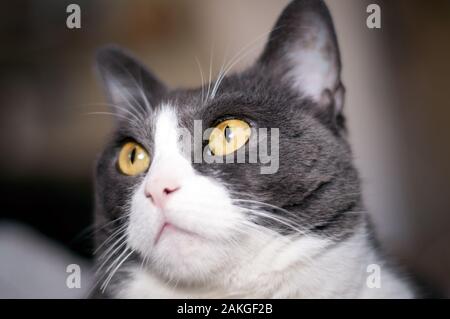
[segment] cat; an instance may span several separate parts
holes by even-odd
[[[96,165],[96,224],[100,230],[97,237],[97,280],[91,297],[110,298],[414,298],[417,294],[408,279],[384,257],[377,245],[369,217],[362,202],[358,173],[353,164],[343,111],[345,90],[341,80],[341,59],[332,18],[324,2],[320,0],[293,0],[283,11],[271,32],[262,53],[255,63],[242,72],[223,76],[207,88],[187,89],[169,89],[129,53],[115,46],[100,49],[97,56],[97,67],[116,118],[116,128]],[[277,148],[278,164],[275,172],[263,174],[263,162],[218,162],[192,161],[192,153],[198,151],[218,160],[238,152],[250,153],[250,141]],[[210,132],[187,152],[180,141],[180,129],[194,134],[194,121],[200,121]],[[278,129],[278,139],[256,139],[259,128]]]

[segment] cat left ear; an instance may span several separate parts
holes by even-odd
[[[155,103],[158,99],[162,97],[166,91],[166,87],[149,71],[135,58],[116,46],[108,46],[98,50],[96,58],[97,68],[102,79],[110,102],[119,107],[114,111],[118,112],[122,109],[124,113],[131,108],[144,108]]]
[[[258,61],[271,76],[286,82],[291,88],[302,96],[309,98],[319,106],[321,111],[329,109],[335,119],[342,117],[342,113],[345,91],[340,79],[341,67],[340,55],[336,36],[331,16],[323,0],[294,0],[283,11],[270,35],[268,43]]]

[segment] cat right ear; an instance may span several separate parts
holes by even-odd
[[[280,16],[270,35],[268,42],[258,62],[258,67],[263,66],[268,71],[267,75],[287,84],[292,91],[310,99],[315,103],[319,112],[326,115],[334,122],[343,123],[343,109],[345,90],[341,80],[341,61],[339,48],[332,18],[324,0],[292,0]]]
[[[166,92],[166,87],[134,57],[117,46],[107,46],[98,51],[96,57],[96,64],[98,72],[104,84],[109,101],[113,106],[116,112],[126,112],[136,108],[145,110],[155,104]]]

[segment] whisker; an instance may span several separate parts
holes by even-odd
[[[86,239],[90,238],[105,228],[109,225],[128,216],[124,215],[110,221],[104,224],[100,225],[91,225],[87,227],[77,235],[75,237],[72,241],[76,242],[81,239]]]
[[[213,99],[215,96],[217,90],[216,86],[217,87],[219,81],[223,75],[227,66],[229,62],[226,62],[226,58],[228,54],[228,47],[229,45],[227,44],[225,52],[223,56],[221,68],[220,67],[219,73],[213,87],[211,95],[211,99]]]
[[[115,109],[131,116],[136,122],[140,122],[141,121],[138,115],[140,115],[132,112],[126,108],[122,106],[116,105],[118,104],[106,103],[103,102],[99,103],[93,103],[83,104],[79,106],[88,106],[86,107],[95,106],[104,106]]]
[[[152,109],[149,101],[143,90],[142,75],[142,70],[140,70],[139,75],[139,85],[137,85],[138,89],[142,99],[143,99],[145,105],[148,110]]]
[[[116,117],[122,119],[126,121],[130,124],[137,126],[139,125],[125,116],[119,114],[108,112],[89,112],[87,113],[83,113],[83,115],[106,115]]]
[[[117,271],[122,265],[134,252],[134,250],[131,250],[117,265],[112,271],[109,275],[106,280],[100,288],[102,291],[104,293],[108,285],[113,277]],[[118,258],[117,260],[119,260],[121,257],[129,248],[127,248]]]
[[[109,242],[115,238],[120,234],[126,231],[128,225],[124,224],[126,225],[123,225],[112,233],[111,235],[107,237],[107,239],[99,245],[93,253],[94,255],[98,253],[102,247],[109,243]]]
[[[204,79],[203,70],[199,61],[197,57],[195,57],[195,60],[197,64],[200,73],[201,81],[201,95],[202,105],[206,104],[205,103],[204,96],[205,87],[204,89]]]
[[[211,86],[212,76],[213,55],[214,53],[214,44],[213,42],[211,49],[210,55],[209,68],[209,77],[208,88],[206,96],[206,102],[209,98]]]
[[[301,230],[302,226],[300,224],[296,223],[284,218],[276,216],[273,215],[265,212],[257,211],[249,209],[245,209],[245,212],[259,217],[266,218],[279,223],[297,232],[297,234],[304,235],[308,232],[304,230]]]
[[[262,206],[268,207],[272,209],[280,211],[290,216],[298,218],[298,217],[303,215],[305,216],[306,214],[300,212],[298,213],[294,213],[278,206],[267,203],[261,201],[245,199],[233,199],[234,202],[239,202],[252,204]]]
[[[221,83],[228,72],[238,63],[250,53],[255,49],[255,45],[256,45],[258,41],[267,36],[272,31],[266,31],[258,36],[252,41],[240,49],[230,60],[227,64],[224,70],[217,80],[212,91],[211,97],[212,99],[214,98]]]
[[[150,104],[144,92],[143,91],[142,78],[141,69],[139,73],[140,79],[139,84],[135,76],[130,72],[128,68],[121,64],[119,64],[121,69],[128,74],[128,75],[138,89],[142,98],[147,109],[150,109]],[[142,106],[136,99],[133,95],[128,93],[128,90],[126,90],[127,94],[132,97],[138,108],[131,108],[135,110],[136,110],[138,116],[144,116],[145,114],[143,113],[144,109],[143,110]],[[130,107],[131,105],[127,99],[125,100],[129,103]],[[123,94],[121,94],[122,96],[123,98]]]
[[[126,241],[124,236],[123,236],[117,240],[109,249],[115,247],[115,248],[114,250],[110,250],[108,253],[103,256],[103,258],[99,258],[98,260],[102,260],[104,257],[104,260],[101,265],[100,265],[96,271],[96,274],[99,274],[102,269],[107,263],[111,257],[113,257],[116,253],[118,251],[125,245],[127,244],[127,241]],[[110,267],[108,267],[106,271],[107,272]],[[118,244],[120,244],[116,247],[115,246]]]
[[[106,258],[103,263],[99,266],[95,272],[95,276],[98,278],[94,284],[91,290],[91,294],[93,290],[97,288],[101,280],[107,275],[109,270],[116,264],[119,259],[119,258],[114,259],[110,264],[106,270],[101,274],[100,272],[102,269],[109,261],[121,247],[125,244],[126,244],[126,240],[123,240],[123,238],[120,238],[116,240],[116,241],[110,248],[115,246],[122,241],[122,243],[111,253],[106,256],[105,254]],[[127,247],[125,247],[125,252],[127,249]]]
[[[138,115],[142,115],[140,111],[139,113],[139,109],[141,109],[141,105],[140,104],[136,99],[128,90],[118,86],[116,82],[113,82],[113,86],[117,87],[116,88],[115,91],[117,91],[121,96],[123,100],[127,103],[131,110],[136,110],[136,111]],[[124,95],[124,92],[130,97],[132,98],[136,105],[133,105],[129,99]]]

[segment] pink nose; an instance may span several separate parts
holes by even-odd
[[[174,193],[180,189],[180,185],[174,181],[164,180],[154,180],[147,184],[145,189],[145,193],[146,197],[150,199],[156,206],[160,208],[164,208],[168,200]]]

